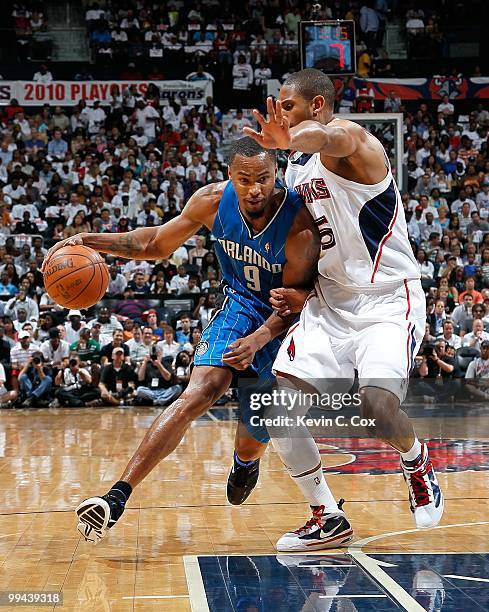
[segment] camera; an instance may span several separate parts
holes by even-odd
[[[150,357],[151,361],[157,361],[158,357],[156,349],[157,348],[153,346],[152,351],[151,349]]]
[[[72,368],[77,366],[78,365],[78,361],[75,359],[70,359],[69,362],[69,367],[71,367]]]
[[[41,361],[40,357],[36,356],[37,357],[33,357],[32,362],[34,365],[38,365],[42,362]]]
[[[426,357],[433,357],[435,354],[435,350],[434,346],[430,345],[428,345],[424,348],[423,355]]]

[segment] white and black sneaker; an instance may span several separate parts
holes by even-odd
[[[353,530],[342,509],[344,501],[342,498],[338,505],[338,511],[324,513],[325,507],[321,506],[311,507],[312,511],[312,516],[306,524],[297,530],[292,532],[285,533],[276,543],[276,547],[279,552],[285,552],[328,549],[340,547],[353,539]]]
[[[80,533],[85,539],[85,541],[96,544],[105,536],[108,530],[113,526],[123,513],[125,508],[125,502],[116,496],[109,493],[101,497],[92,497],[85,500],[79,504],[75,511],[79,521],[77,528]]]
[[[427,446],[423,442],[420,456],[415,461],[403,461],[401,457],[401,465],[404,479],[408,487],[410,506],[414,519],[417,528],[431,528],[437,525],[440,521],[442,517],[444,509],[444,497],[437,480],[428,452]]]

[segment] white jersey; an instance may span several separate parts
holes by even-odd
[[[301,195],[318,227],[321,238],[321,253],[318,265],[320,287],[325,290],[332,281],[352,291],[363,291],[398,285],[404,281],[420,279],[420,273],[409,241],[401,197],[387,161],[387,175],[381,182],[371,185],[362,184],[340,177],[329,170],[322,164],[319,153],[309,154],[293,151],[290,155],[285,177],[287,186]]]

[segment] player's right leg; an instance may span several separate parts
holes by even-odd
[[[156,466],[159,462],[170,454],[178,445],[192,422],[207,411],[229,388],[232,378],[229,368],[209,366],[198,366],[193,369],[188,386],[181,396],[176,400],[157,417],[125,469],[120,479],[106,495],[86,499],[75,509],[79,520],[78,529],[87,542],[97,543],[122,515],[127,500],[133,488],[139,484]]]

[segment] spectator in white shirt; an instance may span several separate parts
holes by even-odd
[[[91,135],[96,134],[103,125],[106,119],[106,114],[104,110],[100,107],[100,101],[96,100],[93,105],[93,108],[88,108],[86,112],[88,119],[88,130]]]
[[[446,115],[453,115],[455,110],[454,106],[453,104],[449,102],[449,98],[448,95],[444,95],[442,99],[442,102],[438,105],[437,110],[438,112],[442,112]]]
[[[238,63],[233,65],[232,75],[233,77],[233,89],[236,95],[236,99],[240,99],[240,95],[244,92],[250,91],[251,86],[253,82],[253,70],[250,64],[246,61],[246,57],[240,53],[238,60]]]
[[[171,293],[175,293],[177,294],[181,292],[181,289],[184,289],[188,287],[189,276],[186,271],[185,266],[179,265],[177,269],[177,275],[173,276],[170,282],[169,289]]]
[[[470,213],[477,210],[477,206],[473,200],[467,197],[465,189],[461,188],[458,195],[458,198],[452,202],[450,209],[452,213],[460,214],[462,208],[465,202],[469,202],[469,211]]]
[[[136,113],[137,123],[138,127],[143,127],[145,135],[151,143],[156,137],[156,125],[160,118],[158,111],[150,104],[147,104],[143,101],[138,101],[136,105],[137,106]]]
[[[35,81],[41,83],[49,83],[53,81],[53,77],[51,72],[48,69],[46,65],[42,64],[39,69],[40,70],[36,72],[33,77],[33,81]]]
[[[163,340],[159,341],[156,345],[157,352],[162,358],[169,357],[175,358],[178,353],[180,352],[181,348],[179,343],[175,341],[175,336],[174,331],[171,327],[167,326],[164,330]]]
[[[427,259],[425,249],[418,249],[417,258],[418,265],[420,272],[421,279],[428,280],[432,280],[434,275],[434,267],[432,263]]]
[[[40,349],[48,365],[59,367],[62,365],[63,361],[68,359],[70,354],[70,344],[64,340],[60,339],[60,330],[55,327],[49,330],[49,340],[44,341],[41,345]]]
[[[462,346],[462,339],[458,335],[454,333],[454,326],[452,321],[446,320],[443,323],[443,331],[438,337],[438,339],[444,339],[447,344],[451,346],[457,350]]]
[[[475,348],[480,351],[481,343],[489,340],[489,333],[484,331],[484,325],[482,319],[474,319],[472,327],[472,332],[465,335],[462,341],[462,346],[466,347]]]

